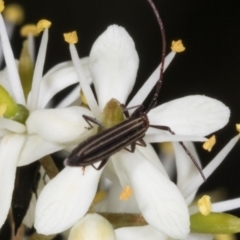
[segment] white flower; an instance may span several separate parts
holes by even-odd
[[[203,182],[199,173],[194,165],[190,162],[186,153],[181,147],[178,143],[173,143],[176,162],[177,172],[177,185],[179,189],[183,195],[186,201],[188,206],[192,203],[198,189]],[[152,226],[148,225],[143,227],[130,227],[120,228],[115,230],[116,234],[118,240],[129,240],[133,238],[134,235],[136,239],[146,239],[145,236],[150,240],[161,239],[161,240],[168,239],[170,235],[165,235],[155,230]],[[239,134],[229,141],[229,142],[217,155],[203,170],[204,175],[208,178],[215,170],[221,163],[227,155],[239,140]],[[98,207],[101,211],[112,212],[111,206],[115,205],[115,211],[120,212],[127,212],[131,211],[131,204],[123,206],[119,205],[112,191],[117,186],[112,185],[110,189],[108,198],[103,203],[106,207],[102,209],[101,202]],[[212,204],[212,212],[222,212],[232,210],[240,207],[240,198],[235,199]],[[213,239],[213,235],[209,234],[201,234],[191,233],[184,239],[189,239],[204,240]],[[194,156],[200,164],[196,151],[192,143],[185,143],[189,150]],[[192,206],[194,207],[189,207],[189,214],[191,215],[199,211],[197,206]]]
[[[172,135],[164,131],[149,128],[144,138],[148,147],[137,147],[133,154],[123,150],[111,156],[104,171],[104,175],[123,188],[129,185],[133,191],[136,201],[141,213],[149,224],[158,231],[173,238],[183,239],[189,234],[189,215],[185,200],[175,184],[170,181],[156,154],[147,142],[182,141],[206,141],[204,136],[221,128],[228,122],[229,114],[229,109],[219,101],[203,96],[195,95],[186,97],[166,103],[150,111],[148,115],[150,124],[169,126],[177,135]],[[89,66],[98,99],[98,105],[83,73],[81,65],[73,44],[69,44],[74,65],[79,76],[81,85],[89,106],[95,117],[101,121],[101,112],[106,104],[111,98],[115,98],[121,103],[125,103],[128,96],[135,82],[138,68],[138,57],[133,41],[124,28],[112,25],[97,39],[92,48],[89,59]],[[48,234],[58,233],[70,227],[86,213],[92,201],[97,189],[99,180],[103,170],[96,171],[92,166],[87,166],[83,174],[82,168],[67,167],[45,186],[37,201],[35,227],[39,233]],[[158,80],[160,69],[160,65],[158,67],[131,101],[127,107],[137,106],[142,103]],[[176,54],[172,51],[166,58],[165,69]]]
[[[0,14],[0,32],[1,42],[6,64],[6,69],[0,73],[0,84],[1,89],[0,104],[3,108],[3,113],[0,114],[0,196],[0,228],[8,215],[11,202],[16,170],[16,166],[21,166],[29,164],[48,154],[58,151],[70,145],[76,144],[84,137],[84,133],[88,134],[92,131],[86,131],[85,126],[85,122],[82,117],[82,114],[93,115],[90,111],[85,108],[77,107],[66,107],[76,99],[68,98],[59,104],[65,108],[51,109],[43,109],[57,92],[74,83],[78,82],[78,76],[72,71],[73,67],[68,63],[64,63],[58,65],[47,73],[45,77],[41,77],[44,63],[48,38],[48,28],[44,31],[38,57],[36,62],[31,92],[26,103],[19,75],[7,35],[2,17]],[[22,123],[4,117],[5,112],[11,104],[7,104],[3,92],[11,95],[6,99],[11,99],[13,105],[19,107],[19,103],[29,110],[29,116],[26,122]],[[60,72],[64,78],[54,76]],[[66,73],[70,80],[68,83],[65,79]],[[68,73],[71,68],[70,76]]]

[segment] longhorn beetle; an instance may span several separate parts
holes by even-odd
[[[65,161],[65,165],[70,166],[81,166],[84,168],[89,165],[92,165],[96,170],[100,170],[107,162],[110,156],[119,151],[125,149],[131,152],[135,151],[136,144],[143,146],[147,146],[143,139],[144,136],[149,127],[167,131],[172,134],[176,134],[167,126],[151,125],[149,121],[147,114],[156,104],[158,95],[162,85],[164,67],[164,63],[166,52],[166,40],[164,27],[159,14],[152,0],[147,0],[151,7],[157,19],[160,29],[162,37],[162,61],[160,72],[160,76],[152,99],[149,105],[145,111],[143,111],[144,105],[135,106],[136,109],[130,117],[127,109],[126,109],[124,105],[121,105],[127,119],[123,120],[122,122],[111,128],[105,129],[105,126],[100,122],[95,119],[85,115],[83,117],[92,129],[91,121],[101,127],[103,131],[95,135],[90,137],[78,145],[71,153]],[[180,144],[191,159],[205,181],[205,177],[200,167],[192,155],[185,146],[183,142],[179,142]],[[97,168],[92,164],[101,161],[100,165]],[[125,148],[130,145],[131,149]]]

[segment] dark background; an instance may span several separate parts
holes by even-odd
[[[203,164],[205,166],[225,144],[236,134],[235,123],[240,122],[240,98],[239,94],[240,86],[240,4],[239,0],[210,0],[206,1],[194,0],[155,0],[165,26],[168,50],[172,40],[182,39],[186,48],[185,52],[177,55],[164,75],[164,83],[159,98],[159,104],[164,102],[187,95],[198,94],[203,94],[223,101],[232,111],[229,124],[222,130],[217,133],[217,145],[210,154],[202,151],[200,144],[198,148]],[[77,45],[80,57],[88,55],[92,44],[99,35],[111,24],[115,23],[125,27],[134,40],[140,59],[140,64],[135,92],[153,71],[160,61],[161,57],[161,37],[157,22],[149,5],[146,0],[43,0],[39,1],[31,0],[6,1],[6,3],[18,2],[23,5],[26,11],[26,18],[25,23],[35,23],[42,18],[46,18],[52,21],[45,71],[60,62],[69,60],[70,56],[67,45],[63,40],[62,34],[77,29],[80,41]],[[239,161],[240,147],[239,143],[224,162],[200,189],[204,191],[213,191],[220,188],[225,189],[226,198],[240,197],[240,166]],[[18,36],[17,30],[12,42],[15,49],[15,56],[18,57],[21,45],[21,40]],[[240,218],[240,210],[234,211]],[[40,37],[36,40],[39,44]]]

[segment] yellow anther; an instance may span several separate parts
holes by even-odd
[[[5,113],[7,109],[7,104],[3,103],[1,104],[0,105],[0,117],[2,117]]]
[[[70,44],[75,44],[79,41],[78,40],[77,32],[75,31],[67,33],[65,33],[63,34],[64,38],[65,41]]]
[[[86,105],[88,105],[87,100],[83,92],[82,93],[82,89],[80,93],[80,94],[82,102]]]
[[[176,53],[182,52],[186,49],[185,48],[182,42],[182,40],[177,40],[179,41],[172,41],[171,50],[174,52],[178,52]]]
[[[203,145],[203,148],[208,151],[210,152],[211,151],[213,146],[215,145],[216,141],[216,136],[214,135],[206,141]]]
[[[0,0],[0,13],[4,10],[5,6],[4,5],[4,1]]]
[[[28,24],[24,26],[20,29],[20,33],[22,37],[27,37],[29,35],[36,36],[38,35],[37,26],[34,24]]]
[[[131,196],[133,192],[131,188],[129,188],[131,187],[127,185],[123,190],[120,195],[119,199],[122,200],[128,200]]]
[[[104,199],[106,198],[107,193],[104,191],[98,191],[95,196],[93,200],[93,204],[96,204],[100,202]]]
[[[236,129],[240,134],[240,124],[236,124]]]
[[[45,29],[50,27],[51,26],[51,22],[45,19],[40,20],[37,24],[37,32],[40,33],[40,32],[45,30]]]
[[[205,195],[200,199],[198,201],[198,207],[201,214],[205,216],[209,215],[209,212],[210,214],[212,207],[211,202],[210,198],[211,200],[210,196],[206,195]]]
[[[24,18],[24,11],[22,7],[18,4],[9,4],[11,5],[7,5],[3,13],[4,17],[6,20],[15,24],[21,24],[23,22]]]

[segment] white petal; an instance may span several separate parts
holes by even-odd
[[[41,41],[34,69],[32,84],[31,90],[32,92],[31,99],[29,102],[28,109],[31,111],[38,109],[38,104],[40,91],[40,87],[43,74],[43,69],[45,61],[47,46],[49,33],[47,32],[49,31],[48,28],[45,28],[43,32]]]
[[[173,143],[174,150],[175,154],[177,171],[177,185],[181,192],[182,192],[187,183],[191,182],[199,172],[198,170],[190,158],[179,143]],[[184,142],[185,145],[190,152],[193,156],[200,167],[201,167],[201,164],[198,156],[194,146],[191,142]],[[187,204],[189,205],[193,200],[198,189],[197,187],[193,193],[192,192],[192,197],[189,198]]]
[[[120,103],[125,103],[128,96],[132,89],[135,82],[139,61],[138,57],[133,40],[124,28],[116,25],[110,25],[107,29],[102,35],[100,35],[93,45],[90,55],[89,67],[91,73],[98,98],[99,105],[102,110],[105,105],[111,98],[116,98]]]
[[[25,135],[13,134],[9,134],[2,139],[0,146],[0,197],[0,229],[3,224],[6,218],[10,208],[12,197],[13,188],[14,188],[15,175],[17,164],[18,157],[25,140]]]
[[[237,135],[229,141],[221,151],[216,155],[214,159],[212,159],[208,165],[203,169],[203,173],[206,178],[207,179],[215,170],[222,162],[235,145],[238,142],[240,135]],[[203,180],[199,172],[192,181],[188,183],[182,191],[183,194],[187,202],[188,202],[188,198],[191,198],[192,193],[196,190],[194,189],[198,189],[199,187],[203,182]]]
[[[4,69],[0,71],[0,85],[2,85],[7,92],[8,90],[8,92],[12,97],[13,95],[11,84],[9,78],[8,71],[7,73],[7,68],[5,67]],[[16,60],[16,67],[18,67],[18,63]]]
[[[145,140],[148,142],[152,143],[157,142],[172,142],[187,141],[202,142],[207,141],[207,138],[200,136],[195,136],[177,135],[170,135],[165,131],[160,130],[153,128],[150,127],[147,131],[145,136],[144,139]]]
[[[180,239],[184,239],[189,232],[189,224],[190,226],[188,210],[186,203],[183,197],[175,184],[174,184],[140,153],[136,150],[134,154],[122,151],[117,154],[122,154],[122,159],[114,162],[116,169],[124,171],[120,177],[121,177],[125,174],[131,188],[132,188],[141,212],[147,222],[153,227],[159,231],[173,238]]]
[[[115,233],[111,224],[104,218],[101,215],[94,213],[92,214],[88,214],[78,222],[74,225],[70,232],[68,239],[69,240],[114,240],[116,239],[115,234]]]
[[[1,44],[4,55],[5,61],[7,66],[8,76],[9,74],[9,79],[13,93],[14,98],[17,103],[22,104],[25,106],[26,105],[22,87],[21,84],[20,78],[18,72],[18,70],[15,64],[15,61],[11,47],[7,34],[4,22],[1,14],[0,17],[0,30]]]
[[[221,102],[215,99],[210,98],[205,96],[196,95],[192,95],[174,100],[161,105],[155,108],[149,112],[148,116],[150,120],[150,124],[155,125],[160,125],[169,126],[176,134],[180,135],[184,135],[205,136],[211,133],[220,129],[226,125],[229,119],[230,113],[229,109]]]
[[[137,148],[151,163],[160,171],[165,175],[168,176],[168,175],[159,158],[152,146],[152,145],[147,142],[146,141],[147,146],[145,147],[137,146]]]
[[[142,103],[146,98],[155,85],[159,78],[160,74],[160,72],[161,64],[160,64],[146,81],[139,91],[137,93],[128,104],[128,107],[131,107],[136,106]],[[175,52],[170,52],[166,57],[165,59],[164,70],[164,72],[173,59],[176,54]],[[131,110],[130,111],[131,113]]]
[[[149,225],[145,226],[137,227],[125,227],[116,229],[115,231],[117,238],[117,240],[131,240],[135,239],[140,240],[167,240],[168,238],[167,236],[156,230],[152,227]]]
[[[57,143],[44,140],[39,136],[35,134],[31,135],[27,135],[24,146],[23,147],[19,157],[18,166],[24,166],[29,164],[47,155],[58,151],[63,149],[65,146],[62,144]]]
[[[79,139],[83,133],[89,131],[85,128],[89,126],[82,116],[84,114],[92,117],[92,113],[86,108],[80,107],[74,106],[76,107],[71,107],[59,109],[49,109],[37,110],[31,113],[29,117],[26,122],[27,129],[29,134],[38,134],[44,139],[49,141],[53,141],[57,143],[67,143],[75,141]]]
[[[233,199],[212,204],[212,211],[215,212],[222,212],[229,211],[235,209],[240,208],[240,198],[237,198]]]
[[[7,130],[11,131],[15,133],[25,133],[26,131],[26,126],[18,122],[14,121],[10,119],[2,118],[0,116],[0,129],[3,130]]]
[[[64,108],[70,106],[80,106],[81,102],[82,102],[80,96],[80,88],[81,90],[79,83],[67,96],[62,99],[61,100],[56,106],[55,108]]]
[[[84,175],[82,168],[76,167],[67,167],[64,169],[53,179],[45,186],[38,199],[36,208],[36,212],[35,227],[38,232],[46,235],[55,234],[63,231],[69,228],[77,221],[87,212],[90,205],[95,195],[97,189],[98,183],[102,170],[98,171],[91,166],[85,168]]]
[[[39,108],[44,108],[52,98],[53,96],[62,90],[71,85],[79,82],[77,74],[75,71],[72,61],[68,61],[68,62],[61,63],[57,65],[48,72],[43,78],[41,82],[39,100]],[[91,82],[91,78],[90,73],[88,69],[88,58],[82,58],[81,61],[84,71],[85,75],[89,82],[89,85]],[[78,98],[79,96],[80,90],[78,93]]]

